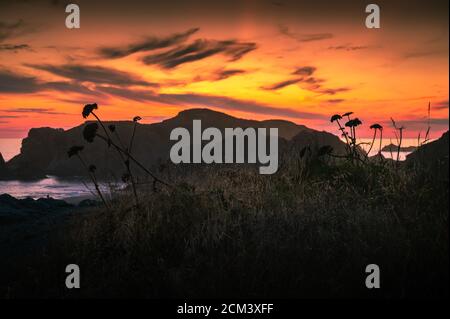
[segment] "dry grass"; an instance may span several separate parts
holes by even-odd
[[[63,296],[102,297],[219,297],[415,297],[420,296],[435,297],[448,295],[448,179],[441,182],[419,170],[407,171],[374,165],[356,166],[346,163],[338,165],[321,161],[292,160],[283,166],[278,174],[271,176],[260,176],[254,169],[180,168],[166,174],[179,177],[174,188],[140,190],[141,208],[134,208],[132,194],[116,195],[112,210],[98,209],[75,221],[69,236],[65,235],[64,260],[79,263],[83,273],[83,289]],[[365,288],[365,266],[371,263],[379,264],[382,275],[382,290],[370,291]]]

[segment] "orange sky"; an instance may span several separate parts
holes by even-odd
[[[369,126],[375,122],[389,126],[390,116],[406,127],[406,136],[415,138],[420,130],[426,131],[427,104],[431,102],[431,122],[433,138],[448,130],[448,1],[432,1],[378,1],[381,8],[381,29],[367,29],[364,24],[364,1],[348,1],[336,2],[317,0],[312,3],[304,1],[228,1],[224,3],[200,1],[127,1],[119,3],[112,1],[77,1],[81,10],[81,29],[69,30],[64,26],[65,15],[63,1],[8,1],[0,3],[0,137],[25,137],[29,128],[45,126],[68,128],[82,123],[81,111],[83,104],[97,102],[100,107],[99,114],[106,120],[128,119],[140,114],[148,124],[175,115],[181,110],[194,107],[207,107],[240,117],[257,119],[282,118],[322,130],[337,132],[329,122],[330,115],[352,111],[363,121],[362,136],[370,136]]]

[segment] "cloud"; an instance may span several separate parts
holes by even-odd
[[[12,37],[18,30],[24,26],[24,24],[22,20],[13,23],[11,23],[0,21],[0,42]]]
[[[448,48],[446,49],[438,49],[430,50],[426,49],[408,52],[403,55],[404,60],[405,59],[409,59],[426,57],[438,55],[448,55]]]
[[[181,106],[192,106],[213,107],[225,110],[235,110],[252,113],[295,118],[312,119],[323,119],[327,118],[322,115],[308,112],[304,112],[286,108],[272,106],[250,101],[246,101],[222,96],[206,95],[190,93],[186,94],[160,94],[154,93],[148,90],[137,90],[109,87],[97,87],[101,92],[123,98],[141,102],[156,102],[162,104]]]
[[[262,87],[262,89],[267,90],[277,90],[297,83],[303,81],[303,78],[296,78],[298,79],[293,79],[287,80],[280,82],[276,83],[272,85]]]
[[[315,72],[317,68],[312,66],[303,66],[305,67],[300,67],[291,74],[295,75],[310,76]]]
[[[143,58],[144,64],[151,65],[158,65],[163,68],[168,69],[174,68],[182,64],[201,60],[214,55],[219,54],[227,56],[230,61],[236,61],[243,57],[246,54],[256,49],[256,44],[251,42],[239,42],[235,40],[218,41],[212,40],[198,39],[192,43],[184,45],[181,45],[175,48],[162,53],[150,55]]]
[[[129,45],[125,48],[115,47],[104,47],[99,50],[100,55],[105,58],[119,58],[123,57],[139,52],[148,51],[165,48],[182,43],[188,39],[188,37],[197,32],[200,28],[193,28],[181,33],[174,34],[166,37],[159,38],[157,37],[150,37],[140,42],[134,43]]]
[[[312,66],[306,66],[297,68],[294,72],[290,74],[297,75],[303,75],[303,77],[290,79],[273,84],[261,87],[262,89],[267,90],[278,90],[285,87],[298,83],[301,87],[303,89],[322,95],[334,95],[338,93],[345,92],[350,90],[350,88],[343,87],[339,88],[329,88],[323,87],[322,83],[326,81],[325,80],[311,76],[309,76],[316,72],[317,68]],[[333,99],[329,100],[330,104],[339,99]]]
[[[172,102],[172,104],[183,105],[194,105],[198,106],[219,108],[225,110],[234,110],[252,113],[262,114],[274,116],[280,116],[303,119],[325,119],[326,117],[320,114],[307,112],[298,111],[293,109],[272,106],[250,101],[241,100],[220,96],[214,96],[194,94],[161,94],[160,98],[164,100]]]
[[[35,92],[39,90],[39,85],[36,79],[37,78],[18,75],[5,70],[0,70],[0,93],[31,93]]]
[[[220,69],[215,71],[208,75],[199,75],[193,78],[193,80],[189,82],[191,83],[195,82],[208,81],[212,82],[216,81],[220,81],[229,78],[233,76],[239,75],[247,73],[247,71],[246,70],[238,69]],[[183,83],[184,86],[187,83]]]
[[[301,34],[293,32],[286,26],[284,25],[279,25],[279,32],[282,34],[299,42],[308,42],[319,41],[333,38],[335,36],[331,33],[323,33],[305,34]]]
[[[435,104],[433,102],[431,105],[433,109],[444,110],[448,109],[449,107],[449,102],[447,99],[446,101],[442,101]]]
[[[370,46],[354,46],[347,44],[343,45],[335,46],[331,46],[327,49],[332,50],[340,50],[351,51],[362,50],[370,48]]]
[[[46,71],[56,75],[61,76],[76,81],[116,85],[127,86],[131,85],[150,86],[158,86],[157,84],[148,82],[126,72],[120,71],[114,69],[97,66],[93,66],[70,64],[57,66],[51,65],[43,65],[27,64],[27,66],[37,69]]]
[[[149,90],[136,90],[107,86],[97,86],[96,89],[99,92],[111,95],[114,95],[123,98],[140,102],[152,101],[155,102],[161,102],[157,95]]]
[[[245,70],[237,69],[230,69],[226,70],[219,70],[216,74],[215,80],[217,81],[226,79],[232,76],[238,75],[246,73],[246,71]]]
[[[330,99],[326,101],[329,103],[334,104],[336,104],[341,103],[345,101],[345,99]]]
[[[32,50],[30,46],[26,44],[17,44],[19,45],[13,44],[0,44],[0,51],[12,51],[15,53],[16,53],[21,50],[25,50],[30,51]]]
[[[350,91],[350,88],[342,87],[340,88],[332,88],[320,89],[316,90],[316,92],[324,95],[336,95],[334,94]]]
[[[44,91],[56,91],[68,93],[77,93],[85,96],[99,98],[106,96],[100,92],[94,91],[79,83],[74,81],[66,81],[44,82],[40,81],[34,77],[25,76],[13,73],[9,71],[0,69],[0,93],[9,94],[26,94]]]
[[[13,109],[3,110],[3,112],[8,113],[22,113],[41,114],[60,115],[66,115],[69,113],[64,113],[55,111],[54,109],[46,108],[15,108]],[[13,117],[17,117],[19,116],[15,116]]]
[[[408,119],[396,121],[398,124],[398,126],[404,126],[406,131],[417,130],[426,130],[428,126],[428,120],[431,127],[431,130],[436,129],[448,129],[449,125],[449,121],[448,117],[446,118],[432,118],[429,120],[425,118],[412,119]],[[388,127],[392,127],[392,122],[384,122],[384,126]]]
[[[96,91],[92,90],[85,86],[76,82],[75,82],[56,81],[58,82],[45,82],[40,84],[39,87],[40,90],[53,90],[62,92],[75,93],[81,94],[83,95],[96,97],[100,97],[103,95],[102,94]]]

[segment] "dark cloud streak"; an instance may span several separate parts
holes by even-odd
[[[319,41],[333,38],[335,36],[331,33],[323,33],[305,34],[301,34],[293,32],[286,26],[284,25],[279,25],[279,31],[281,34],[293,39],[299,42],[308,42]]]
[[[70,64],[57,66],[51,65],[43,65],[27,64],[27,66],[40,70],[46,71],[56,75],[64,77],[75,81],[96,83],[127,86],[131,85],[150,86],[159,86],[156,84],[147,82],[137,77],[126,72],[120,71],[114,69],[97,66],[75,65]]]
[[[142,59],[143,63],[149,65],[158,65],[163,68],[167,69],[171,69],[183,64],[200,60],[210,57],[217,54],[222,54],[229,57],[229,61],[236,61],[243,57],[246,54],[256,49],[256,44],[251,42],[239,42],[235,40],[217,41],[213,40],[197,39],[192,43],[180,46],[162,53],[150,55],[147,56]]]
[[[138,52],[149,51],[165,48],[182,43],[188,39],[188,37],[197,32],[200,28],[192,28],[182,33],[174,34],[170,36],[160,38],[156,37],[150,37],[143,41],[128,45],[126,48],[114,47],[104,47],[99,50],[100,55],[105,58],[121,58]]]

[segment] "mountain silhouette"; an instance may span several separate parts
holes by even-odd
[[[97,139],[91,144],[83,140],[82,132],[85,125],[92,122],[88,121],[83,124],[67,130],[44,127],[31,129],[27,137],[23,140],[20,154],[3,164],[4,168],[0,172],[0,179],[22,179],[39,178],[49,175],[64,177],[82,176],[86,174],[85,170],[76,157],[68,158],[67,153],[68,149],[75,144],[85,146],[82,155],[88,164],[96,164],[98,176],[114,176],[120,178],[123,171],[123,164],[118,155],[102,141]],[[202,129],[215,126],[223,132],[225,128],[279,128],[279,144],[280,152],[287,148],[310,146],[318,148],[325,145],[330,145],[336,154],[345,154],[345,144],[336,136],[327,132],[322,132],[284,120],[269,120],[261,121],[242,119],[208,109],[188,109],[180,112],[174,117],[158,123],[148,124],[137,123],[136,132],[132,150],[133,156],[149,168],[169,160],[170,147],[176,142],[169,140],[171,130],[180,126],[192,131],[192,120],[201,120]],[[132,134],[135,123],[131,121],[115,121],[113,122],[104,122],[106,127],[112,124],[116,127],[115,131],[120,137],[118,141],[115,134],[110,133],[117,143],[127,145]],[[103,133],[100,129],[98,133]],[[0,170],[2,166],[0,162]]]

